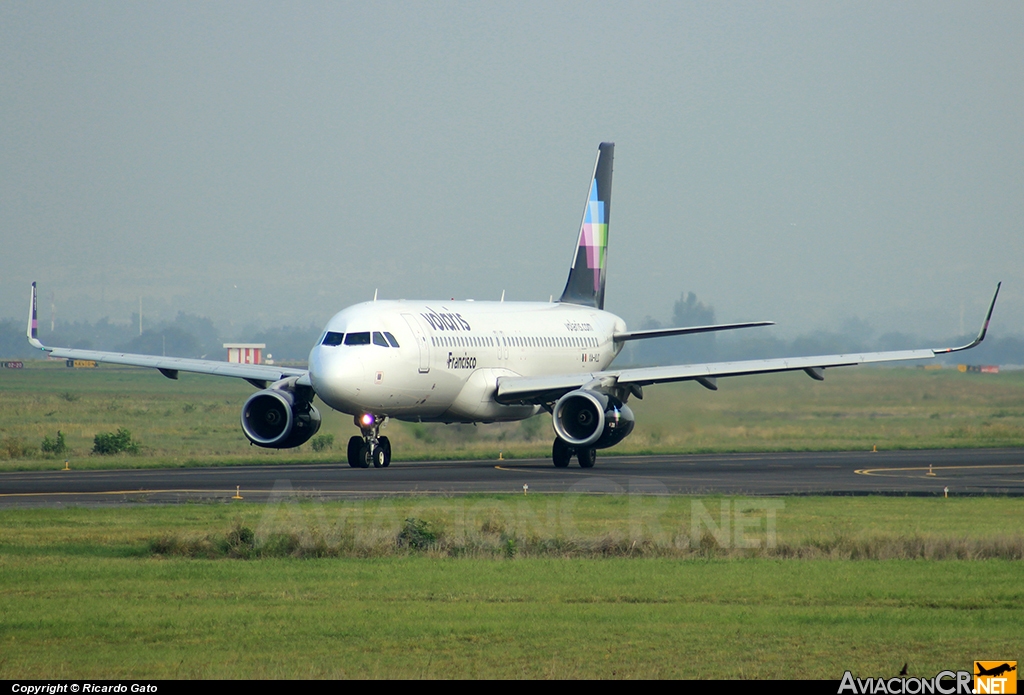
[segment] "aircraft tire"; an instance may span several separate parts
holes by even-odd
[[[374,468],[380,468],[386,466],[386,453],[383,447],[378,444],[372,448],[371,456],[370,456]]]
[[[572,457],[572,449],[560,438],[556,437],[553,444],[552,451],[552,457],[555,468],[567,468]]]
[[[369,468],[374,461],[373,452],[372,448],[365,442],[360,445],[359,466],[361,468]]]
[[[378,439],[380,449],[384,452],[383,467],[389,467],[391,460],[391,453],[392,453],[390,441],[387,436],[383,436]]]
[[[577,450],[577,457],[580,467],[586,469],[593,468],[596,462],[597,450],[593,448],[582,448]]]
[[[348,463],[350,467],[356,468],[360,467],[360,451],[363,444],[362,437],[354,436],[349,439],[347,453]]]

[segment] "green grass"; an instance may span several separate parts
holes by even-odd
[[[537,557],[453,558],[407,548],[372,558],[200,559],[154,555],[148,541],[164,533],[181,536],[224,535],[239,524],[265,530],[305,528],[326,535],[344,519],[374,534],[394,532],[407,515],[425,519],[447,534],[463,527],[479,534],[529,532],[533,519],[546,517],[551,498],[533,495],[322,503],[312,502],[262,506],[216,504],[78,509],[4,510],[0,519],[0,678],[173,678],[494,677],[507,678],[839,678],[847,668],[861,676],[894,675],[906,661],[911,674],[930,677],[942,669],[967,669],[976,657],[1016,659],[1024,644],[1018,621],[1024,593],[1020,561],[784,559],[752,553],[713,558]],[[865,543],[908,536],[981,542],[1022,534],[1024,501],[1013,499],[788,498],[776,513],[778,543],[799,546],[824,538],[852,538]],[[733,499],[558,497],[554,523],[543,532],[583,539],[657,535],[657,528],[686,527],[695,501],[714,512]]]
[[[406,552],[394,543],[409,518],[425,521],[441,542],[426,553],[439,557],[460,543],[478,556],[505,557],[503,539],[514,538],[522,543],[517,558],[530,553],[527,541],[558,541],[563,544],[541,554],[561,556],[587,555],[590,547],[633,556],[673,554],[698,542],[705,531],[720,532],[724,511],[728,533],[719,533],[720,556],[740,557],[791,554],[787,549],[876,547],[900,539],[917,539],[931,543],[970,540],[994,544],[1024,537],[1024,500],[1017,498],[796,497],[781,499],[631,495],[590,496],[569,494],[440,497],[405,497],[334,502],[280,500],[263,505],[210,503],[163,506],[131,505],[97,508],[0,510],[0,552],[11,554],[64,552],[130,557],[150,555],[153,539],[225,538],[234,528],[249,527],[262,539],[275,534],[298,534],[304,539],[318,539],[330,546],[363,545],[357,554],[402,555]],[[769,509],[773,518],[776,552],[768,552]],[[752,538],[749,549],[740,548],[736,538]],[[815,557],[830,557],[829,552],[818,552]]]
[[[931,676],[943,668],[966,669],[976,657],[1012,658],[1021,651],[1019,562],[846,562],[607,560],[527,560],[521,561],[435,560],[414,557],[367,560],[266,560],[258,562],[138,560],[78,558],[3,561],[5,579],[21,588],[5,591],[0,678],[333,678],[337,677],[838,678],[846,668],[862,675],[893,675],[908,661],[912,674]]]
[[[989,375],[905,368],[853,368],[828,371],[825,383],[816,382],[799,373],[720,380],[720,391],[712,393],[690,383],[645,388],[645,400],[631,400],[638,422],[633,434],[608,454],[831,450],[1024,446],[1024,371]],[[241,405],[254,389],[240,380],[183,374],[178,382],[167,380],[156,371],[105,366],[92,370],[69,370],[61,364],[27,362],[25,370],[0,370],[0,470],[57,468],[69,457],[74,468],[144,467],[342,461],[348,438],[357,432],[349,418],[320,405],[324,419],[321,434],[334,436],[333,448],[314,453],[310,444],[285,452],[249,446],[238,425]],[[384,432],[391,438],[397,460],[492,458],[548,457],[553,436],[547,414],[527,422],[482,426],[391,423]],[[126,428],[141,446],[139,455],[92,456],[95,435]],[[70,453],[46,458],[39,448],[45,437],[55,438],[57,430],[64,433]]]

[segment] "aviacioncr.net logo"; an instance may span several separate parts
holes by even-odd
[[[998,694],[1013,694],[1017,692],[1017,661],[974,661],[974,687],[973,692],[979,695]]]
[[[943,670],[932,678],[926,678],[899,676],[888,678],[855,678],[849,670],[844,673],[838,692],[839,694],[850,693],[861,695],[889,694],[894,695],[972,695],[973,691],[971,682],[972,674],[968,671],[955,671]]]

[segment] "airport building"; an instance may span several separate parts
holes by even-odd
[[[222,346],[227,349],[227,361],[230,363],[255,364],[262,364],[262,353],[266,346],[265,344],[231,343],[226,343]]]

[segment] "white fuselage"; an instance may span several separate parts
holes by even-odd
[[[373,301],[350,307],[333,316],[309,358],[309,376],[316,394],[332,409],[355,415],[367,413],[413,421],[461,422],[486,422],[523,419],[537,413],[538,406],[502,405],[493,400],[499,376],[533,376],[594,372],[606,369],[622,346],[613,342],[613,334],[625,332],[625,323],[615,315],[594,308],[562,303],[447,301],[402,301]],[[386,335],[399,344],[392,348]]]

